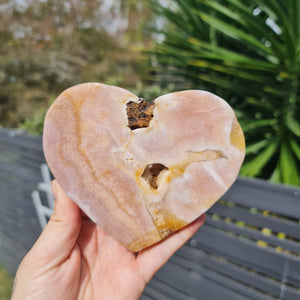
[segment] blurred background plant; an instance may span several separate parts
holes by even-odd
[[[0,265],[0,300],[9,300],[11,297],[11,292],[13,284],[13,281],[9,276],[6,270]]]
[[[95,81],[133,88],[143,81],[147,74],[149,61],[145,60],[145,56],[139,49],[144,48],[149,48],[154,42],[146,36],[145,31],[154,14],[142,1],[138,3],[132,0],[120,1],[97,0],[93,1],[73,0],[60,1],[54,0],[7,0],[0,3],[0,97],[0,125],[10,127],[22,127],[33,133],[41,133],[42,120],[50,101],[66,88],[75,84],[90,81]]]
[[[173,0],[168,3],[152,1],[152,6],[158,15],[165,17],[167,26],[156,31],[162,36],[162,42],[151,52],[159,79],[183,85],[189,88],[205,89],[217,94],[230,102],[235,109],[245,134],[247,143],[246,158],[240,174],[269,178],[273,181],[296,185],[300,185],[300,110],[299,85],[300,55],[300,1],[296,0],[225,0]]]
[[[247,156],[241,172],[247,176],[256,176],[295,185],[300,185],[300,105],[299,94],[300,42],[300,2],[296,0],[153,0],[149,1],[119,0],[114,1],[104,0],[87,1],[79,0],[5,0],[0,2],[0,125],[8,127],[20,127],[31,133],[41,134],[46,110],[59,93],[68,87],[81,82],[96,81],[121,86],[149,100],[167,92],[188,88],[205,89],[217,94],[227,100],[235,109],[246,136],[247,146]]]

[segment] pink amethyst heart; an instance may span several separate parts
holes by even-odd
[[[131,251],[138,251],[157,242],[191,222],[206,211],[223,195],[236,179],[245,154],[245,145],[243,133],[231,107],[222,99],[208,92],[197,90],[187,90],[164,95],[151,102],[146,102],[125,89],[98,83],[85,83],[70,88],[64,91],[50,107],[45,120],[43,142],[46,159],[52,172],[67,194],[93,221]]]

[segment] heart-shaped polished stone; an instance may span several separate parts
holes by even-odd
[[[224,100],[208,92],[196,90],[188,90],[164,95],[149,103],[122,88],[96,83],[86,83],[69,88],[63,92],[51,106],[45,120],[43,142],[46,159],[52,172],[70,198],[95,222],[103,229],[130,250],[138,251],[157,242],[191,222],[211,207],[226,191],[236,179],[244,157],[245,147],[243,134],[232,109]]]

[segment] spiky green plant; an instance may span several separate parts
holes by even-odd
[[[159,15],[165,17],[168,21],[164,29],[160,31],[165,37],[163,42],[157,46],[154,53],[159,66],[157,70],[160,80],[164,78],[184,81],[189,87],[206,89],[218,94],[229,101],[236,110],[245,134],[247,146],[245,162],[240,173],[249,176],[257,176],[270,179],[275,182],[281,182],[294,185],[300,185],[300,97],[299,93],[300,49],[300,0],[294,0],[218,0],[171,0],[168,6],[163,6],[156,1],[152,1],[152,6]]]

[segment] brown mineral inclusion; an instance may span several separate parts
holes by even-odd
[[[153,117],[153,111],[155,106],[155,102],[148,102],[143,99],[144,98],[139,98],[138,102],[131,101],[127,103],[127,109],[126,109],[128,117],[128,127],[130,127],[132,131],[138,128],[143,128],[148,127]]]
[[[168,168],[162,164],[158,163],[154,163],[154,164],[147,165],[142,175],[141,175],[144,179],[148,181],[151,188],[157,189],[158,188],[157,179],[162,170],[168,170]]]

